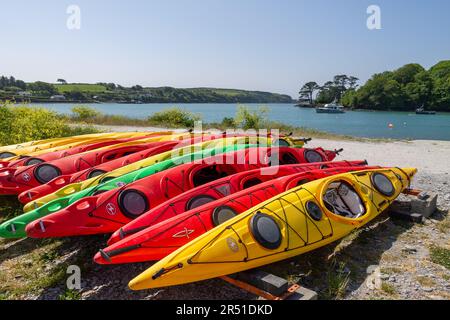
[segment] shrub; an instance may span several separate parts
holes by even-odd
[[[235,117],[234,122],[236,126],[241,128],[245,130],[252,129],[260,129],[264,128],[267,123],[267,114],[269,110],[265,107],[261,107],[256,110],[251,110],[244,106],[239,106]]]
[[[236,126],[234,119],[230,117],[224,117],[220,125],[224,128],[235,128]]]
[[[148,122],[155,125],[155,124],[159,125],[175,127],[185,127],[190,128],[194,127],[196,121],[200,120],[201,118],[200,116],[187,111],[183,110],[179,108],[172,108],[155,113],[148,118]]]
[[[56,113],[47,109],[43,108],[24,106],[15,106],[8,103],[0,104],[0,145],[9,145],[28,141],[76,135],[90,133],[99,132],[91,127],[70,127],[63,118]]]
[[[71,109],[71,110],[76,120],[87,121],[92,120],[97,117],[101,115],[101,113],[97,110],[93,108],[86,106],[76,106]]]

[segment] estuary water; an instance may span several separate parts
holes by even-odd
[[[317,114],[314,109],[296,107],[294,104],[245,104],[248,108],[255,109],[262,106],[269,108],[268,119],[300,127],[305,127],[333,133],[361,137],[378,138],[441,140],[450,140],[450,113],[439,113],[435,115],[417,115],[413,112],[365,111],[349,111],[344,114]],[[145,118],[154,113],[175,106],[199,114],[204,122],[220,122],[225,117],[234,117],[239,104],[125,104],[104,103],[100,104],[88,104],[89,106],[107,114],[122,115],[137,118]],[[58,103],[52,104],[38,104],[60,113],[69,114],[71,109],[75,104]],[[391,129],[388,124],[392,124]]]

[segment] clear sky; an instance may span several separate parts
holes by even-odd
[[[0,73],[28,81],[41,80],[55,82],[57,78],[63,78],[70,82],[113,82],[125,85],[192,87],[200,86],[250,89],[286,93],[296,98],[299,87],[305,82],[312,80],[322,83],[341,73],[357,76],[365,82],[373,73],[395,68],[410,62],[417,62],[428,68],[440,60],[450,59],[450,1],[440,0],[328,0],[140,0],[117,1],[95,0],[35,0],[0,1]],[[369,30],[366,26],[367,6],[377,4],[381,10],[381,30]],[[65,24],[69,16],[66,12],[67,6],[77,4],[81,10],[81,30],[69,30]]]

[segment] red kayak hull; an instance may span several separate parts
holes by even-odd
[[[214,217],[214,213],[221,208],[232,211],[236,214],[242,213],[256,205],[292,188],[304,183],[336,174],[367,169],[366,165],[356,167],[339,167],[302,172],[274,179],[206,204],[195,209],[187,211],[172,212],[172,217],[162,221],[158,219],[149,227],[113,244],[97,253],[93,260],[100,264],[108,264],[129,263],[160,260],[180,247],[197,237],[210,230],[219,224],[218,218]],[[150,216],[154,212],[148,212]],[[154,215],[160,215],[156,211]]]
[[[245,149],[204,159],[199,161],[183,164],[146,177],[124,186],[92,196],[84,198],[61,210],[29,224],[26,229],[27,235],[33,238],[59,237],[79,235],[88,235],[106,233],[112,233],[145,212],[166,201],[197,186],[240,172],[265,167],[277,158],[281,159],[280,162],[286,161],[300,163],[306,163],[305,154],[312,149],[280,147],[282,148],[275,148],[277,157],[273,155],[270,147]],[[316,149],[325,160],[330,160],[322,149]],[[125,203],[126,195],[131,195],[127,210]],[[335,153],[330,153],[329,157],[334,158]],[[139,209],[134,208],[137,203],[139,204]],[[139,214],[135,210],[140,210]]]

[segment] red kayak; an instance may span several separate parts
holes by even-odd
[[[157,142],[142,151],[130,154],[117,159],[112,160],[71,174],[60,175],[47,183],[27,190],[23,192],[19,195],[19,200],[23,205],[52,193],[69,184],[83,181],[141,160],[157,154],[172,150],[172,149],[184,147],[192,144],[224,138],[226,133],[221,133],[219,134],[196,134],[190,138],[176,141]],[[244,134],[227,134],[226,137],[240,136]]]
[[[181,194],[155,207],[126,225],[115,231],[108,241],[108,246],[119,241],[152,225],[199,206],[219,199],[251,187],[273,179],[297,173],[326,168],[335,168],[346,167],[367,166],[367,161],[338,161],[336,162],[322,162],[307,164],[282,165],[278,167],[256,169],[238,173],[206,184],[192,189]]]
[[[108,264],[127,263],[160,260],[180,247],[204,233],[240,213],[244,212],[258,204],[299,185],[318,179],[345,172],[368,169],[367,165],[354,167],[340,167],[307,171],[293,174],[268,181],[208,203],[192,210],[186,211],[172,200],[162,206],[166,208],[173,205],[176,209],[168,211],[160,206],[146,213],[149,222],[153,218],[150,226],[98,252],[94,258],[95,262],[102,264]],[[160,216],[166,216],[165,220],[161,221]]]
[[[111,233],[156,206],[188,190],[218,179],[240,172],[265,167],[279,159],[280,164],[307,163],[305,155],[311,152],[315,154],[314,159],[332,160],[335,156],[335,152],[325,152],[321,148],[315,149],[291,148],[286,147],[276,148],[262,147],[245,149],[234,152],[223,154],[184,164],[153,174],[121,187],[88,197],[84,198],[61,210],[29,224],[26,229],[28,236],[34,238],[61,237],[66,236]]]

